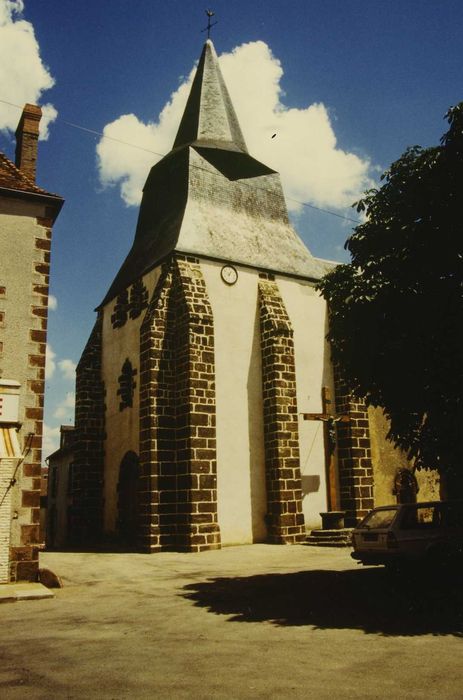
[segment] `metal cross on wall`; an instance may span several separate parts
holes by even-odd
[[[211,18],[215,16],[215,13],[211,10],[209,9],[205,10],[205,11],[208,18],[208,23],[207,27],[200,31],[203,31],[201,32],[207,31],[207,35],[208,39],[210,38],[210,34],[211,28],[217,24],[218,22],[216,21],[211,23]]]
[[[335,452],[336,442],[336,424],[339,422],[349,422],[351,418],[347,415],[341,415],[331,412],[332,407],[332,403],[330,391],[328,387],[322,387],[322,413],[303,413],[302,415],[304,420],[318,420],[323,422],[324,432],[325,467],[326,471],[327,485],[328,509],[332,511],[339,510],[338,495],[336,485]]]

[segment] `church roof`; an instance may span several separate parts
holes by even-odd
[[[174,251],[308,279],[319,280],[324,274],[323,268],[311,254],[290,224],[279,174],[255,159],[248,153],[233,105],[223,79],[212,42],[208,40],[204,47],[172,151],[152,168],[145,185],[133,246],[101,305],[105,304]]]

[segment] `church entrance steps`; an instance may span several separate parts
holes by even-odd
[[[305,544],[310,546],[339,547],[343,547],[352,546],[352,528],[345,528],[343,529],[315,529],[306,537]]]

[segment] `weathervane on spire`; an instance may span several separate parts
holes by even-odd
[[[205,11],[208,18],[208,23],[207,27],[200,31],[203,31],[201,32],[207,31],[207,35],[209,40],[210,38],[210,34],[211,28],[217,24],[219,22],[215,21],[211,23],[211,18],[215,16],[215,14],[212,10],[208,9],[205,10]]]

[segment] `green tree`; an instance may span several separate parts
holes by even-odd
[[[322,280],[319,287],[330,308],[330,339],[334,358],[353,393],[365,398],[368,405],[382,406],[390,422],[389,438],[408,453],[418,468],[436,468],[447,475],[449,486],[459,473],[463,479],[463,332],[463,101],[445,114],[450,127],[438,146],[429,148],[411,147],[382,176],[382,187],[368,191],[363,199],[355,204],[358,212],[366,212],[366,221],[355,228],[345,246],[351,253],[351,263],[339,266]]]

